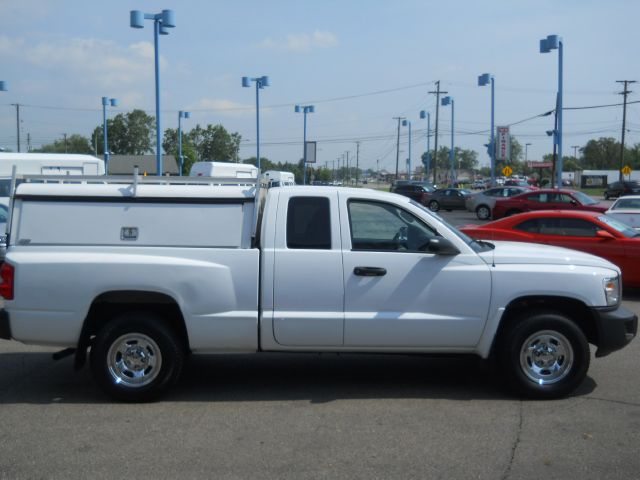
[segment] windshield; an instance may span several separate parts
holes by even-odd
[[[459,231],[456,227],[452,225],[443,218],[416,201],[411,200],[410,203],[425,212],[430,216],[434,218],[447,227],[471,248],[478,253],[494,249],[494,245],[490,243],[482,241],[478,241]]]
[[[575,191],[577,192],[573,192],[574,197],[578,199],[583,205],[594,205],[600,203],[582,192]]]
[[[637,232],[633,227],[622,221],[607,215],[603,215],[598,217],[599,220],[622,234],[627,238],[631,238],[640,237],[640,232]]]
[[[622,198],[616,201],[616,202],[611,208],[612,210],[627,209],[640,209],[640,198]]]

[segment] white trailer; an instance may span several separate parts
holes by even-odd
[[[292,172],[282,171],[278,171],[270,170],[265,172],[262,176],[262,183],[268,188],[283,186],[295,186],[295,177]]]
[[[17,175],[75,175],[94,176],[105,175],[104,161],[91,155],[73,154],[29,153],[23,153],[1,152],[0,157],[0,204],[8,205],[13,167],[15,166]]]
[[[258,170],[254,165],[226,162],[202,161],[204,162],[197,162],[192,165],[189,176],[198,177],[230,178],[243,179],[258,179]]]

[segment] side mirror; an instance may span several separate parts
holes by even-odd
[[[460,252],[454,245],[451,241],[441,236],[437,236],[430,238],[428,242],[421,246],[419,250],[429,253],[433,253],[439,255],[456,255],[460,253]]]
[[[612,235],[612,234],[605,230],[598,230],[596,233],[596,237],[607,240],[614,239],[616,238]]]

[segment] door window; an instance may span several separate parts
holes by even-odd
[[[595,224],[581,219],[573,218],[540,218],[540,228],[539,233],[546,235],[555,235],[575,237],[595,237],[599,227]]]
[[[331,232],[329,208],[329,199],[325,197],[294,197],[289,200],[287,223],[287,247],[290,249],[331,249]]]
[[[348,205],[352,247],[353,250],[413,251],[417,251],[428,242],[429,238],[436,236],[436,232],[412,214],[396,206],[380,202],[359,201],[351,200]]]

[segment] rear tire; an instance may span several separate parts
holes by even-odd
[[[489,219],[491,215],[491,211],[489,207],[485,205],[481,205],[476,208],[476,212],[477,218],[481,220],[485,220]]]
[[[167,325],[163,318],[147,312],[127,312],[115,318],[104,326],[97,335],[91,350],[90,362],[93,375],[97,383],[106,394],[118,400],[129,402],[143,402],[155,399],[176,382],[180,375],[184,363],[185,353],[176,335]]]
[[[512,388],[522,396],[539,399],[553,399],[563,397],[574,391],[585,379],[590,363],[590,352],[587,340],[581,329],[567,317],[555,312],[537,312],[523,317],[508,329],[502,337],[499,346],[499,362],[508,382]]]
[[[433,200],[429,202],[428,207],[431,211],[436,212],[440,210],[440,206],[438,202],[434,200]]]

